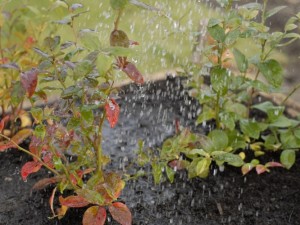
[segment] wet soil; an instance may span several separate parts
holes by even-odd
[[[179,172],[173,185],[167,182],[154,186],[152,177],[144,177],[128,182],[121,196],[121,200],[127,203],[133,214],[133,225],[140,225],[146,224],[155,225],[164,225],[168,224],[181,225],[217,225],[221,224],[240,225],[300,225],[300,154],[296,163],[289,171],[281,168],[271,170],[271,172],[258,176],[253,172],[243,177],[239,169],[228,167],[222,172],[212,166],[211,175],[206,179],[198,179],[188,180],[185,172]],[[109,168],[122,170],[127,163],[133,160],[134,151],[137,147],[137,139],[143,139],[146,146],[154,148],[160,145],[168,137],[174,134],[174,119],[179,119],[182,125],[201,131],[201,128],[195,127],[194,121],[200,107],[195,101],[189,98],[182,88],[179,79],[172,78],[165,81],[150,83],[142,87],[132,85],[122,88],[118,102],[122,109],[118,125],[112,129],[105,125],[104,150],[111,155],[113,161]],[[71,209],[62,220],[48,219],[51,214],[48,201],[52,188],[31,193],[30,189],[35,182],[45,176],[51,176],[44,171],[29,176],[28,181],[23,182],[19,173],[22,166],[29,157],[16,150],[12,150],[0,154],[0,225],[77,225],[81,224],[84,209]],[[267,155],[266,160],[278,160],[278,155]],[[107,224],[118,224],[109,217]]]

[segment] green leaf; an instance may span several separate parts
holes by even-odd
[[[300,121],[298,121],[290,119],[283,115],[282,115],[277,118],[277,119],[272,121],[272,123],[270,123],[270,126],[275,127],[283,128],[290,127],[294,127],[298,125],[299,125]]]
[[[124,57],[128,57],[135,56],[137,54],[135,49],[123,47],[117,46],[112,46],[107,48],[106,48],[102,50],[104,53],[114,56]]]
[[[273,58],[262,63],[260,63],[257,65],[259,69],[263,75],[270,84],[276,88],[279,88],[281,85],[283,81],[282,70],[282,68],[278,62],[279,61],[274,60]]]
[[[223,21],[223,20],[215,18],[210,18],[208,22],[208,23],[207,27],[209,28],[214,26],[217,25],[221,24]]]
[[[80,95],[81,89],[82,88],[72,85],[74,86],[69,86],[68,88],[64,89],[61,95],[61,98],[65,99],[69,99],[75,97],[73,96],[78,96],[79,93]]]
[[[119,10],[124,9],[127,4],[128,4],[128,0],[110,0],[110,4],[113,9],[115,10]]]
[[[201,178],[206,178],[209,174],[209,168],[211,163],[211,159],[209,158],[205,158],[201,160],[197,163],[195,170],[196,170],[197,177],[198,175]]]
[[[93,112],[91,108],[87,106],[82,106],[80,110],[81,116],[81,117],[87,124],[92,125],[94,121],[94,117]]]
[[[105,200],[101,194],[96,191],[88,189],[80,188],[82,189],[77,189],[76,192],[78,195],[84,198],[90,203],[98,205],[103,205],[105,201]]]
[[[208,27],[208,31],[212,38],[217,41],[223,43],[225,40],[226,34],[225,36],[225,31],[221,26],[217,25],[210,27]]]
[[[233,50],[234,57],[238,67],[239,71],[242,73],[246,72],[248,68],[248,61],[245,55],[237,49],[235,47]]]
[[[170,182],[173,183],[174,181],[175,174],[176,172],[171,168],[167,166],[165,168],[167,176]]]
[[[287,7],[288,6],[280,6],[276,7],[270,10],[266,13],[265,18],[268,18],[276,14],[283,9]]]
[[[11,95],[11,104],[16,107],[24,100],[24,95],[25,97],[26,92],[22,85],[20,81],[16,81],[12,88]]]
[[[68,121],[67,128],[69,130],[76,129],[80,127],[80,118],[77,118],[73,117]]]
[[[43,110],[40,108],[31,108],[30,112],[34,119],[36,123],[38,123],[42,122],[43,116]]]
[[[228,87],[230,82],[230,78],[228,74],[228,71],[224,68],[218,67],[218,66],[212,68],[210,76],[211,76],[211,83],[214,90],[216,92],[222,95],[226,94],[228,90]]]
[[[241,121],[240,119],[240,125],[242,132],[246,135],[255,139],[258,139],[260,137],[260,133],[266,129],[267,129],[268,126],[265,124],[253,121],[250,121],[246,119],[242,119]]]
[[[99,34],[97,32],[90,30],[83,30],[85,31],[81,31],[79,35],[80,40],[84,47],[90,50],[99,50],[101,48],[101,44],[99,38]]]
[[[280,140],[282,144],[282,147],[286,149],[289,148],[300,148],[300,139],[295,136],[291,128],[287,130],[283,130],[279,131],[280,133]]]
[[[40,124],[36,126],[34,130],[34,136],[35,136],[43,140],[46,134],[46,129],[44,125],[42,124]]]
[[[251,107],[260,110],[264,112],[268,115],[269,120],[273,122],[274,121],[275,121],[280,117],[281,117],[284,111],[285,107],[283,106],[274,106],[272,102],[268,101],[262,103],[254,105]]]
[[[225,149],[228,145],[228,137],[225,131],[221,130],[214,130],[210,132],[208,136],[209,136],[211,140],[215,150],[220,151]]]
[[[202,123],[210,120],[215,118],[215,111],[209,107],[205,105],[204,104],[202,111],[198,117],[196,122],[197,124],[201,124]]]
[[[76,64],[76,65],[74,69],[74,78],[73,76],[74,81],[78,81],[77,80],[86,76],[90,73],[92,72],[94,66],[92,62],[88,60],[84,60]]]
[[[160,163],[154,163],[156,162],[152,163],[152,172],[154,179],[155,184],[159,184],[161,182],[162,178],[162,173],[164,166]]]
[[[238,29],[234,29],[236,30],[233,30],[227,33],[226,35],[225,42],[226,46],[230,47],[232,44],[233,46],[234,42],[235,44],[240,35],[240,31]]]
[[[281,164],[282,164],[288,169],[289,169],[295,164],[296,156],[295,151],[293,150],[285,150],[281,153],[280,160]]]
[[[285,26],[285,32],[293,30],[297,28],[298,26],[295,24],[289,24]]]
[[[44,45],[52,51],[53,51],[59,46],[61,38],[59,37],[61,36],[55,36],[54,38],[50,37],[46,37],[44,40]]]
[[[212,157],[216,160],[226,162],[230,165],[237,167],[241,167],[244,163],[240,156],[235,154],[222,151],[216,151],[212,153]]]

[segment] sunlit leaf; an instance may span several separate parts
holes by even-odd
[[[281,153],[280,158],[280,160],[281,164],[285,166],[288,170],[289,169],[295,164],[296,159],[296,155],[294,150],[285,150]]]
[[[60,195],[59,200],[60,204],[68,207],[77,208],[84,207],[88,205],[89,203],[84,197],[77,195],[78,196],[72,195],[74,196],[69,196],[65,198],[64,198],[61,196]]]
[[[162,175],[163,165],[159,163],[152,163],[152,172],[155,184],[161,183],[160,182],[162,178]]]
[[[120,112],[120,108],[116,101],[114,99],[110,98],[105,105],[106,117],[109,122],[109,123],[112,129],[117,124]]]
[[[134,64],[129,62],[129,64],[128,62],[124,68],[122,68],[122,71],[126,73],[130,79],[132,79],[135,83],[139,84],[143,84],[144,83],[144,79],[142,75],[139,70],[138,70]]]
[[[82,224],[85,225],[104,225],[106,220],[107,215],[106,214],[106,209],[103,207],[95,206],[91,206],[93,207],[89,207],[85,212],[83,216],[83,219]]]
[[[34,68],[29,71],[23,72],[22,72],[20,76],[22,87],[26,90],[28,97],[30,97],[34,94],[37,84],[39,71],[35,68]]]
[[[26,180],[29,174],[37,172],[41,169],[42,165],[40,162],[32,161],[30,161],[26,163],[22,166],[21,171],[21,175],[23,180]]]
[[[109,207],[109,211],[111,214],[114,220],[115,220],[121,224],[122,225],[131,225],[132,223],[132,216],[130,211],[126,205],[120,202],[115,202],[110,205]]]

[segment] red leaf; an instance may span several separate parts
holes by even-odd
[[[80,196],[69,196],[65,198],[64,199],[61,195],[59,198],[59,200],[60,204],[64,206],[75,208],[78,208],[87,206],[89,203],[86,199]]]
[[[21,83],[24,89],[26,90],[28,97],[31,97],[34,93],[37,85],[38,75],[39,72],[38,71],[36,68],[34,68],[29,71],[23,72],[21,74]]]
[[[173,160],[169,162],[168,161],[168,166],[175,170],[182,170],[186,168],[186,167],[185,163],[181,160]]]
[[[85,225],[104,225],[106,220],[107,215],[106,212],[105,207],[93,206],[89,208],[84,212],[82,224]]]
[[[139,84],[143,84],[144,82],[143,76],[142,75],[133,63],[129,62],[122,68],[122,71],[126,73],[130,79],[132,79],[135,83]]]
[[[271,167],[284,167],[281,163],[277,162],[269,162],[265,164],[265,167],[268,167],[266,168]]]
[[[0,152],[4,151],[15,146],[14,144],[10,142],[6,143],[1,142],[0,145]]]
[[[120,107],[119,106],[114,99],[110,98],[112,99],[107,100],[109,101],[105,104],[106,116],[106,117],[110,124],[111,128],[113,128],[117,123],[120,111]]]
[[[23,180],[26,180],[28,175],[32,173],[34,173],[40,170],[42,166],[43,165],[39,162],[34,161],[30,161],[30,162],[25,163],[22,168],[21,171],[21,175]]]
[[[3,128],[4,128],[6,123],[7,123],[8,120],[9,122],[10,116],[8,115],[3,118],[2,119],[0,122],[0,134],[2,132]]]
[[[129,45],[139,45],[139,42],[131,40],[129,40]]]
[[[51,184],[59,182],[62,179],[58,177],[52,177],[50,178],[44,178],[35,183],[33,187],[32,186],[32,190],[40,190]]]
[[[132,216],[130,211],[126,205],[120,202],[116,202],[109,206],[109,210],[114,220],[115,220],[121,224],[122,225],[131,225],[132,223]]]
[[[256,167],[256,171],[258,175],[263,173],[267,171],[268,173],[269,171],[264,165],[258,164]]]

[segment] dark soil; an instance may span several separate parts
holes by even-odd
[[[165,182],[155,187],[152,177],[142,177],[135,181],[129,181],[120,199],[129,206],[133,214],[133,224],[138,225],[146,224],[155,225],[171,224],[178,225],[194,225],[198,224],[209,225],[229,224],[236,225],[287,225],[300,225],[300,155],[298,155],[297,163],[289,170],[281,169],[272,169],[270,173],[263,174],[259,176],[253,172],[243,177],[239,169],[227,167],[223,173],[212,167],[210,177],[206,179],[194,179],[189,181],[184,171],[177,174],[176,181],[172,184]],[[183,92],[178,79],[169,79],[166,81],[162,81],[142,87],[131,85],[124,88],[118,100],[122,109],[119,124],[112,130],[106,123],[104,146],[107,153],[111,155],[113,162],[110,168],[121,169],[132,159],[134,151],[137,147],[137,139],[143,139],[148,147],[160,146],[164,139],[174,134],[174,120],[178,118],[183,126],[194,127],[194,120],[199,108],[198,104],[192,100]],[[51,188],[41,191],[31,193],[30,189],[36,181],[47,175],[45,171],[37,174],[30,175],[27,182],[23,182],[19,173],[21,167],[29,158],[22,153],[15,150],[0,154],[0,225],[52,225],[56,224],[67,225],[80,225],[84,209],[71,209],[61,221],[54,219],[50,220],[46,217],[51,216],[48,200],[51,193]],[[278,160],[278,155],[269,155],[266,160]],[[109,218],[107,224],[118,224]]]

